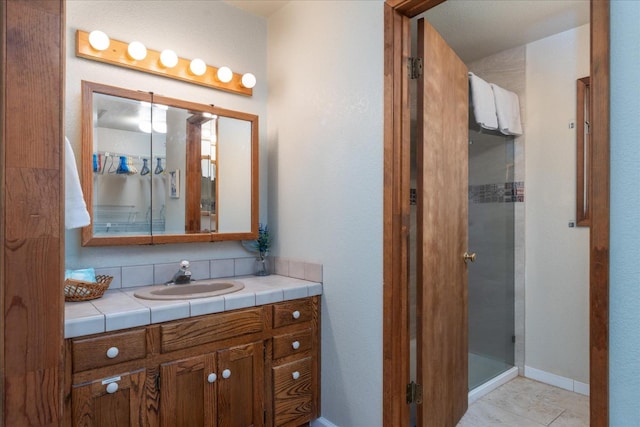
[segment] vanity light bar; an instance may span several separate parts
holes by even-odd
[[[161,52],[146,48],[146,56],[138,60],[133,59],[128,52],[129,47],[128,43],[112,39],[108,41],[107,47],[103,50],[99,50],[91,46],[89,39],[89,32],[77,30],[76,35],[76,56],[102,62],[120,66],[140,71],[163,76],[211,88],[244,95],[252,96],[253,91],[252,87],[245,87],[255,83],[255,76],[247,77],[250,73],[242,74],[233,73],[228,67],[219,67],[224,71],[232,72],[230,78],[226,83],[228,76],[220,80],[217,67],[210,66],[202,63],[206,67],[201,75],[196,75],[192,70],[192,61],[178,57],[176,65],[170,68],[163,65],[161,61]],[[203,70],[199,69],[198,74]]]

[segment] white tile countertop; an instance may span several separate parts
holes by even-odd
[[[65,338],[69,338],[141,326],[184,318],[227,311],[313,296],[322,294],[322,283],[314,282],[277,275],[271,275],[262,277],[250,276],[233,277],[233,279],[241,282],[246,286],[242,290],[229,294],[213,297],[183,300],[146,300],[135,297],[134,293],[141,288],[128,288],[109,290],[101,298],[82,302],[65,302]]]

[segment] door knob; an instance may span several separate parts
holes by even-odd
[[[472,252],[472,253],[465,252],[463,256],[464,262],[467,263],[467,261],[475,262],[476,258],[476,253]]]

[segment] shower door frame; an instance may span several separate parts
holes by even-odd
[[[386,0],[384,7],[384,160],[384,190],[383,337],[383,425],[409,426],[409,408],[406,401],[406,386],[409,382],[409,338],[408,271],[409,205],[409,108],[408,81],[406,60],[410,55],[410,18],[438,5],[446,0]],[[591,52],[590,65],[592,117],[591,187],[590,276],[590,425],[596,427],[607,426],[609,417],[609,241],[609,174],[610,168],[609,139],[610,117],[609,94],[610,82],[609,45],[610,23],[609,0],[590,0],[590,34]]]

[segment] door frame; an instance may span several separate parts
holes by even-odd
[[[384,6],[384,134],[383,306],[383,425],[409,426],[409,412],[406,400],[406,386],[409,382],[409,314],[408,293],[410,160],[408,79],[406,62],[410,54],[410,18],[438,5],[446,0],[386,0]],[[609,44],[610,25],[609,0],[590,0],[590,63],[592,119],[592,166],[590,249],[590,425],[596,427],[607,426],[609,417],[609,179],[610,164],[609,146],[609,89],[610,85]]]

